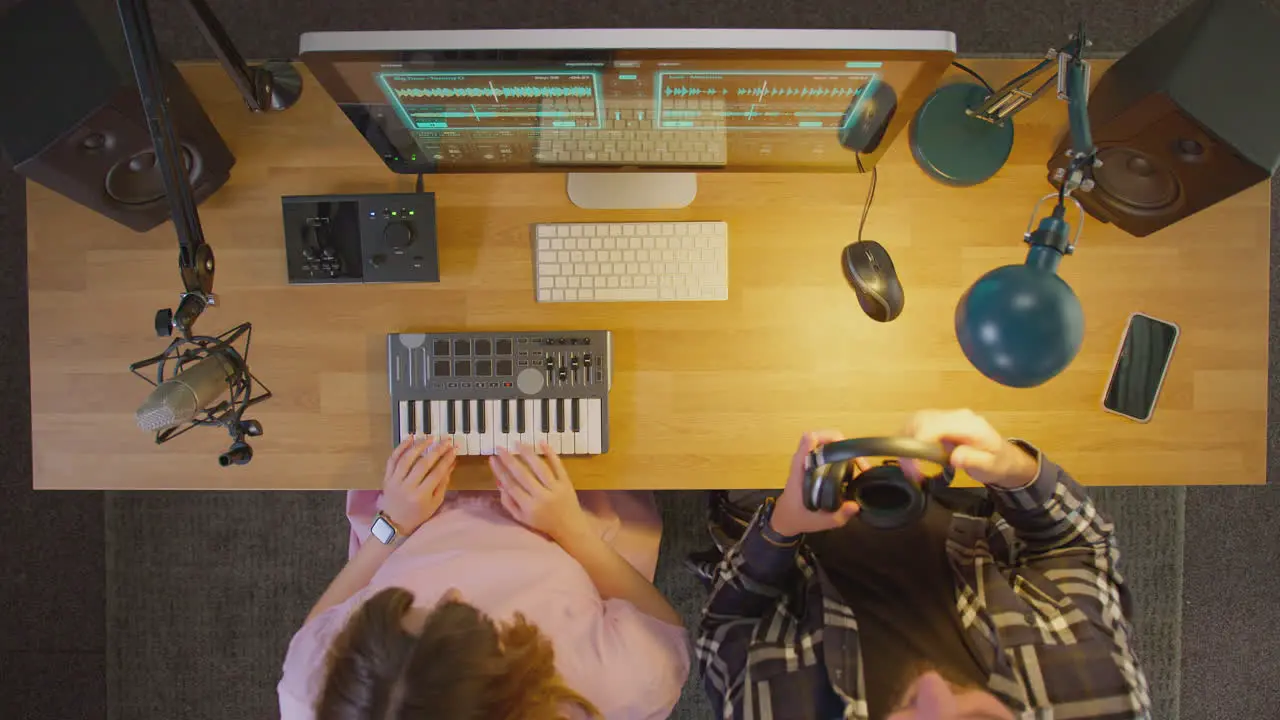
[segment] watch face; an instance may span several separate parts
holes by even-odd
[[[370,532],[383,544],[390,544],[395,537],[395,528],[384,518],[380,516],[375,519]]]

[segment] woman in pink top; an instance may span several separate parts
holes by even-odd
[[[681,619],[652,584],[661,529],[651,498],[629,493],[576,493],[557,455],[548,447],[521,447],[518,455],[502,451],[489,461],[498,483],[498,493],[445,493],[457,457],[448,439],[407,439],[389,458],[381,493],[353,492],[347,498],[353,534],[351,559],[325,591],[290,644],[278,690],[282,718],[400,719],[433,717],[456,719],[666,718],[678,698],[689,670],[688,646]],[[375,509],[396,531],[389,544],[368,536]]]

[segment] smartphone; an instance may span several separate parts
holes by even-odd
[[[1149,422],[1169,366],[1180,328],[1175,324],[1140,313],[1135,313],[1130,316],[1103,399],[1104,409],[1140,422]]]

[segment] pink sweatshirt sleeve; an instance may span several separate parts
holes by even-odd
[[[604,601],[604,611],[595,642],[601,668],[607,670],[609,694],[604,698],[591,698],[609,719],[646,720],[667,718],[680,696],[690,670],[689,636],[684,628],[666,623],[644,614],[628,601],[612,599]]]
[[[336,637],[346,625],[351,604],[344,603],[323,612],[304,625],[291,640],[284,660],[282,676],[277,688],[282,720],[312,720],[315,716],[315,705],[323,688],[328,665],[327,660],[328,651]]]

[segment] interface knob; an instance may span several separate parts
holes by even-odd
[[[383,235],[384,239],[388,246],[399,249],[408,247],[413,241],[413,230],[409,223],[400,221],[390,223],[385,227]]]

